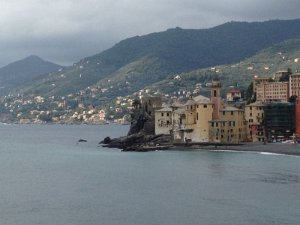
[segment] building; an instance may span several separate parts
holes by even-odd
[[[300,97],[297,97],[295,104],[295,134],[297,138],[300,138]]]
[[[184,129],[186,116],[185,115],[185,106],[180,103],[176,102],[171,105],[172,111],[172,135],[174,143],[183,143],[184,141]]]
[[[247,136],[247,140],[253,142],[264,142],[265,140],[264,129],[263,125],[264,111],[264,104],[261,102],[255,102],[245,106],[245,119],[247,122],[247,130],[246,128]]]
[[[214,120],[217,119],[219,119],[220,110],[223,106],[223,103],[221,97],[221,83],[220,81],[217,77],[212,80],[211,91],[211,98],[210,98],[213,105],[213,116],[212,116]]]
[[[227,93],[226,96],[226,100],[229,102],[237,101],[241,99],[241,91],[237,88],[230,88]]]
[[[181,142],[191,142],[195,143],[200,142],[209,142],[209,126],[208,121],[212,119],[213,111],[213,105],[209,98],[200,95],[196,97],[192,98],[192,97],[188,100],[184,106],[184,116],[182,109],[177,109],[174,116],[176,117],[175,121],[179,122],[179,126],[173,126],[177,128],[178,130],[174,129],[174,140]]]
[[[268,83],[273,80],[272,79],[271,77],[260,77],[256,75],[255,77],[254,75],[253,84],[253,93],[257,93],[257,85],[258,85],[266,83]]]
[[[300,96],[300,73],[295,73],[291,75],[290,74],[289,81],[290,84],[289,89],[289,97],[294,96]]]
[[[220,118],[216,120],[213,120],[209,121],[209,141],[215,143],[219,143],[238,144],[238,143],[246,141],[246,136],[247,138],[246,131],[246,122],[244,119],[244,111],[235,107],[227,106],[220,110]]]
[[[190,96],[187,102],[183,105],[176,103],[169,107],[159,109],[155,111],[155,134],[171,134],[174,143],[210,143],[237,144],[247,140],[247,136],[246,127],[247,123],[244,118],[244,110],[230,106],[224,106],[224,105],[221,99],[221,82],[217,79],[213,79],[211,87],[211,99],[200,95],[195,97]]]
[[[196,102],[196,107],[195,122],[194,129],[191,136],[191,140],[197,142],[208,142],[209,140],[209,125],[208,121],[212,119],[213,111],[214,106],[213,105],[209,98],[200,95],[200,96],[195,97],[194,99]]]
[[[266,135],[267,140],[270,141],[281,139],[288,139],[292,136],[294,135],[295,129],[295,104],[287,102],[272,102],[274,103],[269,103],[265,105],[264,110],[264,115],[263,124],[265,129]]]
[[[172,108],[168,107],[165,107],[161,109],[155,111],[155,133],[156,135],[161,134],[170,134],[170,130],[172,130]]]
[[[287,82],[277,82],[273,81],[275,82],[267,82],[261,83],[256,85],[256,100],[259,101],[263,102],[268,101],[288,101],[289,99],[289,83]]]

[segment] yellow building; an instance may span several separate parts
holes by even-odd
[[[220,110],[220,118],[216,120],[211,120],[209,123],[209,141],[215,143],[228,143],[235,144],[246,141],[246,122],[244,119],[244,111],[240,109],[233,107],[227,106]]]
[[[263,122],[264,114],[264,104],[261,102],[255,102],[245,106],[245,119],[248,123],[247,128],[247,137],[248,141],[255,142],[263,142],[265,138],[264,137],[264,130],[262,122]]]
[[[177,123],[180,125],[176,127],[174,122],[174,137],[174,141],[181,142],[191,142],[195,143],[200,142],[209,142],[209,128],[208,121],[212,119],[213,109],[213,105],[210,99],[203,96],[199,96],[192,98],[190,98],[184,106],[184,115],[182,109],[177,109],[177,113],[175,113]]]

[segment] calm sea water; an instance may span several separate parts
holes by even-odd
[[[100,225],[207,225],[275,225],[300,225],[300,158],[291,156],[265,155],[253,153],[214,152],[204,151],[163,151],[142,153],[126,152],[98,147],[98,142],[106,136],[115,137],[126,134],[128,127],[112,125],[94,126],[70,126],[50,125],[46,126],[14,125],[0,125],[0,224],[7,225]],[[87,139],[88,143],[76,143],[79,138]]]

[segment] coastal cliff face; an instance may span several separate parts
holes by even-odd
[[[155,135],[154,105],[156,109],[155,103],[161,101],[156,99],[148,98],[141,102],[137,101],[135,102],[133,110],[131,114],[131,119],[132,119],[129,131],[127,136],[111,139],[107,136],[103,141],[99,142],[105,147],[115,148],[119,148],[125,151],[146,151],[160,149],[168,147],[172,145],[171,136],[169,135]]]
[[[146,111],[141,108],[137,108],[133,110],[131,114],[131,125],[128,134],[129,135],[140,133],[149,134],[154,134],[155,132],[155,130],[151,129],[151,125],[153,124],[154,126],[154,118],[151,117]]]

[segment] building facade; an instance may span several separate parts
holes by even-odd
[[[300,97],[297,97],[295,104],[295,134],[297,138],[300,138]]]
[[[211,96],[210,98],[213,105],[213,119],[219,119],[220,114],[220,110],[223,106],[222,100],[221,97],[221,83],[219,79],[217,78],[216,78],[212,81],[211,90]]]
[[[247,137],[246,132],[246,122],[244,119],[244,111],[240,109],[233,107],[227,106],[220,110],[220,118],[216,120],[211,120],[209,123],[209,130],[210,142],[216,143],[220,143],[237,144],[243,142],[247,140],[246,137]]]
[[[264,110],[264,117],[263,124],[265,128],[266,136],[267,140],[270,141],[281,139],[288,139],[294,135],[295,129],[295,104],[287,102],[272,102],[274,103],[269,103],[265,105]]]
[[[289,81],[290,84],[289,89],[289,97],[294,96],[300,96],[300,73],[295,73],[291,75],[290,74]]]
[[[207,98],[203,96],[197,96],[197,97],[189,99],[184,106],[184,117],[176,117],[178,118],[184,118],[184,124],[181,119],[179,129],[174,131],[177,135],[175,136],[177,140],[185,142],[191,142],[195,143],[200,142],[209,142],[209,126],[208,121],[212,119],[213,111],[213,105],[211,101]]]
[[[226,96],[226,100],[230,102],[235,101],[236,101],[240,100],[242,96],[241,95],[241,91],[239,89],[235,88],[230,88],[227,93]]]
[[[247,122],[247,130],[246,128],[247,136],[247,140],[253,142],[264,142],[265,140],[264,128],[263,124],[264,112],[264,104],[261,102],[255,102],[245,106],[245,119]]]
[[[270,82],[266,83],[261,83],[256,85],[256,100],[259,101],[263,102],[268,101],[275,101],[273,100],[280,101],[288,101],[289,99],[289,83],[287,82]]]
[[[156,135],[161,134],[170,134],[170,130],[172,130],[172,110],[170,107],[166,107],[155,111],[155,133]]]

